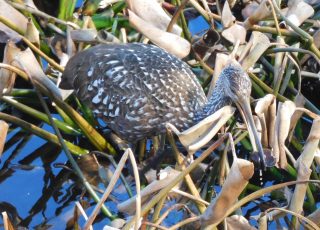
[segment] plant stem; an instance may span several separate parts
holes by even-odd
[[[71,22],[67,22],[63,20],[56,18],[43,12],[39,10],[26,5],[21,4],[12,2],[13,1],[6,1],[15,8],[20,10],[29,12],[30,13],[39,16],[48,20],[49,21],[57,23],[64,25],[69,25],[76,29],[79,29],[79,26],[76,24]]]
[[[180,152],[179,152],[175,143],[175,141],[171,131],[169,130],[167,130],[167,134],[169,142],[172,147],[174,154],[175,157],[178,164],[181,168],[183,170],[185,170],[185,165],[184,158],[182,157]],[[186,175],[184,179],[191,193],[196,197],[202,198],[201,197],[190,175],[188,175],[190,174]],[[206,206],[201,203],[196,203],[198,210],[202,213],[205,211],[206,207]]]
[[[49,124],[51,124],[47,115],[39,111],[21,103],[9,97],[5,96],[4,96],[0,99],[7,103],[24,112],[25,113],[34,117]],[[53,118],[55,123],[59,129],[60,129],[65,133],[72,135],[80,135],[80,132],[67,124],[61,121],[54,118]]]
[[[256,25],[252,25],[249,29],[249,30],[258,31],[264,33],[269,33],[277,35],[278,33],[277,29],[272,27],[262,26]],[[285,29],[279,29],[280,32],[282,36],[286,36],[296,38],[300,37],[299,36],[296,32]]]
[[[143,216],[161,200],[163,196],[166,196],[174,186],[184,179],[187,174],[188,174],[194,169],[207,157],[219,146],[223,143],[224,140],[228,138],[228,134],[225,134],[221,137],[215,142],[206,150],[195,160],[184,170],[178,175],[176,177],[170,184],[161,190],[158,194],[153,197],[153,199],[148,202],[143,208],[141,212],[142,217]],[[133,224],[134,219],[131,219],[123,228],[123,230],[127,230],[130,229]]]
[[[5,25],[18,33],[18,34],[23,35],[25,34],[25,31],[24,31],[13,23],[6,18],[0,15],[0,22],[1,22]]]
[[[60,146],[61,146],[57,137],[57,136],[49,132],[23,120],[19,118],[0,112],[0,119],[4,120],[8,122],[13,123],[26,130],[48,141],[56,144]],[[71,142],[65,141],[67,146],[73,154],[78,155],[88,154],[90,152],[89,151],[73,144]]]
[[[72,156],[67,145],[66,144],[61,134],[54,121],[53,120],[52,116],[50,116],[50,111],[42,96],[40,92],[34,83],[34,80],[33,80],[31,75],[29,75],[30,80],[32,83],[37,94],[41,104],[45,111],[49,119],[50,123],[54,130],[57,136],[59,142],[74,170],[76,174],[81,180],[83,184],[93,199],[98,203],[100,202],[100,199],[85,177],[77,163]],[[102,205],[101,208],[102,212],[111,219],[115,218],[105,205]]]

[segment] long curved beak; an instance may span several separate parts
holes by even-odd
[[[259,160],[264,171],[266,169],[266,165],[264,152],[258,134],[257,130],[255,126],[254,122],[250,105],[249,98],[241,98],[236,104],[246,124],[249,134],[250,139],[253,149],[253,154],[258,154],[257,157]]]

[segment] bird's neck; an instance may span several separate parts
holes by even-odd
[[[227,105],[231,105],[232,104],[232,100],[221,90],[214,90],[214,91],[210,97],[209,98],[207,102],[202,109],[196,112],[194,119],[194,123],[196,124],[205,118],[209,116],[214,113],[221,108]]]

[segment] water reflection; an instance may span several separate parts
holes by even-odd
[[[73,173],[69,168],[65,155],[61,152],[60,148],[33,135],[29,135],[18,128],[11,131],[8,135],[4,152],[1,158],[0,171],[0,212],[6,211],[15,226],[31,228],[47,229],[48,228],[53,229],[57,228],[62,229],[73,226],[74,222],[73,216],[75,205],[75,201],[81,200],[89,206],[91,201],[89,201],[81,184]],[[86,157],[80,159],[86,162],[79,162],[80,167],[83,166],[82,168],[89,181],[98,188],[101,182],[99,177],[97,164],[91,158]],[[94,225],[100,228],[106,224],[106,221]],[[4,223],[0,222],[1,226]]]

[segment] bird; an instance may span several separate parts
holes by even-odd
[[[135,142],[144,138],[155,136],[166,132],[166,123],[170,123],[181,130],[185,130],[227,105],[235,104],[239,110],[247,125],[254,152],[256,152],[260,161],[264,166],[264,159],[263,150],[254,124],[249,100],[251,92],[251,80],[247,74],[236,61],[230,62],[222,71],[218,79],[214,90],[211,96],[207,98],[196,76],[189,65],[166,51],[152,44],[134,43],[124,44],[102,44],[94,46],[78,53],[69,60],[62,75],[59,87],[63,89],[74,89],[76,96],[93,111],[96,117],[104,121],[110,129],[123,139],[130,142]]]

